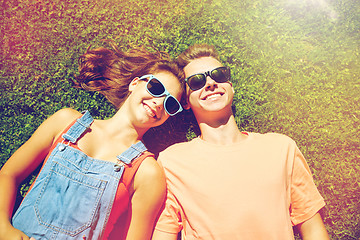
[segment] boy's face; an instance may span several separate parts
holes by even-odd
[[[231,106],[234,94],[234,90],[231,83],[232,82],[218,83],[209,76],[206,76],[206,83],[204,87],[198,90],[194,91],[190,89],[187,84],[187,92],[188,102],[196,117],[197,116],[208,113],[220,113],[224,114],[224,110],[225,110],[231,113]],[[212,57],[204,57],[193,60],[186,67],[184,67],[185,77],[188,77],[195,74],[207,72],[219,67],[223,66],[219,61]]]

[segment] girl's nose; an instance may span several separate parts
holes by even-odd
[[[162,109],[165,98],[165,96],[161,96],[163,97],[154,97],[152,100],[152,102],[154,106],[154,108],[161,110]]]

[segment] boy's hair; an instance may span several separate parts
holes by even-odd
[[[214,47],[214,46],[206,44],[195,44],[189,47],[177,57],[176,62],[179,66],[179,67],[183,69],[186,66],[193,60],[203,57],[212,57],[220,61],[219,56],[219,55]]]
[[[85,90],[93,91],[97,91],[104,95],[117,109],[120,108],[123,103],[129,95],[128,87],[133,79],[148,74],[153,74],[160,71],[167,71],[173,74],[179,79],[180,84],[183,89],[184,76],[183,71],[179,69],[176,63],[172,61],[167,53],[161,52],[150,52],[143,48],[135,48],[127,52],[122,51],[112,42],[108,42],[113,49],[109,49],[101,47],[93,49],[88,49],[79,59],[79,70],[80,74],[75,77],[74,83],[75,87],[81,88]]]

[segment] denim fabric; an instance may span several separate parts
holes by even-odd
[[[59,239],[63,240],[72,239],[84,239],[88,240],[95,239],[101,239],[102,234],[109,217],[119,182],[124,170],[124,164],[116,164],[91,158],[79,150],[68,145],[66,140],[70,141],[75,143],[77,140],[91,124],[93,120],[89,113],[87,111],[63,136],[65,141],[59,142],[50,155],[43,167],[30,191],[27,194],[12,220],[13,226],[22,231],[30,237],[34,237],[36,240],[53,239]],[[142,154],[146,149],[142,142],[138,142],[117,157],[121,161],[128,164]]]

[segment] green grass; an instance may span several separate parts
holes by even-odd
[[[70,107],[80,110],[88,109],[95,117],[104,118],[111,116],[115,111],[99,94],[86,92],[71,88],[71,79],[77,71],[77,59],[89,45],[100,46],[102,39],[114,39],[124,50],[140,44],[169,52],[172,57],[177,55],[193,43],[204,42],[215,45],[221,54],[223,61],[232,68],[234,86],[237,92],[234,102],[236,120],[240,128],[248,131],[267,132],[271,131],[286,134],[295,140],[307,159],[318,187],[327,202],[323,214],[326,225],[332,239],[360,239],[360,82],[359,48],[360,2],[355,0],[274,0],[270,1],[260,0],[189,0],[185,1],[167,0],[158,1],[144,0],[117,1],[111,0],[89,1],[85,0],[63,1],[16,0],[1,2],[0,47],[0,160],[1,166],[21,144],[28,139],[41,122],[60,108]],[[149,132],[145,139],[156,139],[147,143],[156,152],[172,143],[193,137],[196,130],[188,125],[194,120],[190,114],[181,114],[161,127]],[[25,193],[32,176],[21,187],[21,194]]]

